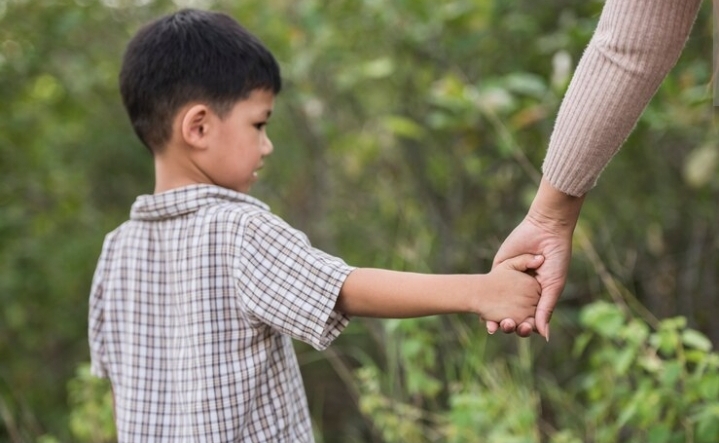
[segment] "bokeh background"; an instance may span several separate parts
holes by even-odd
[[[253,193],[322,248],[356,265],[439,273],[486,272],[501,241],[524,216],[535,190],[554,118],[571,74],[596,24],[603,2],[595,0],[211,0],[193,2],[160,0],[0,0],[0,442],[114,442],[108,386],[88,375],[87,301],[91,279],[104,234],[126,219],[135,195],[153,192],[152,158],[135,138],[120,103],[116,76],[125,44],[142,23],[183,6],[210,8],[231,14],[266,43],[281,63],[285,85],[268,130],[276,149]],[[587,199],[575,237],[575,252],[568,283],[553,320],[551,342],[500,335],[489,337],[475,317],[462,315],[399,321],[356,320],[326,353],[297,344],[318,442],[717,442],[719,435],[719,311],[719,139],[712,104],[712,2],[705,3],[681,59],[662,86],[626,144]]]

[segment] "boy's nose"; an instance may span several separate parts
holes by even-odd
[[[263,155],[265,156],[269,156],[273,151],[273,144],[269,137],[265,135],[265,139],[263,145]]]

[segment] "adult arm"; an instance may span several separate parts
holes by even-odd
[[[543,260],[542,256],[523,255],[508,260],[487,274],[463,275],[439,275],[404,272],[367,268],[355,269],[345,280],[336,304],[335,309],[347,315],[386,318],[404,318],[465,312],[477,314],[483,318],[497,321],[507,317],[520,321],[533,313],[536,307],[540,288],[536,280],[524,272],[541,266]]]
[[[537,278],[542,287],[542,294],[535,317],[520,324],[517,331],[520,336],[528,336],[534,328],[547,339],[549,335],[549,319],[564,286],[571,252],[571,238],[583,200],[571,198],[584,196],[595,184],[602,171],[629,135],[647,104],[680,55],[697,14],[702,0],[607,0],[595,32],[576,70],[559,111],[543,167],[544,178],[527,217],[507,238],[495,257],[495,265],[512,256],[527,253],[543,254],[546,262],[537,272]],[[501,323],[505,333],[515,330],[515,322],[508,320]],[[489,321],[486,326],[491,333],[497,330],[498,323]]]
[[[543,167],[544,176],[556,189],[573,196],[582,196],[594,186],[601,172],[629,135],[647,104],[669,71],[675,64],[684,46],[702,0],[607,0],[595,32],[574,74],[559,111]]]

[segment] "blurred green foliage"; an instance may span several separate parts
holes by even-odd
[[[595,26],[603,2],[574,0],[331,0],[170,1],[166,0],[0,0],[0,287],[0,442],[111,442],[113,433],[106,385],[87,376],[86,316],[89,286],[103,235],[125,219],[136,195],[152,191],[152,160],[133,134],[121,107],[116,78],[124,45],[142,23],[187,4],[229,12],[269,46],[282,65],[285,86],[269,129],[276,151],[254,193],[295,226],[307,232],[314,244],[356,265],[431,272],[482,272],[489,269],[496,248],[523,216],[532,198],[553,120],[572,71]],[[327,353],[320,354],[297,344],[319,442],[465,441],[528,442],[707,442],[719,440],[717,355],[710,348],[719,341],[719,204],[719,145],[711,102],[712,30],[710,3],[706,2],[683,55],[630,137],[588,198],[581,218],[569,282],[553,322],[552,343],[501,336],[489,338],[474,317],[458,316],[400,321],[357,320]]]
[[[516,356],[475,362],[455,361],[452,366],[456,371],[443,372],[443,379],[450,382],[443,408],[425,407],[441,396],[439,391],[412,392],[412,379],[427,376],[427,368],[410,363],[405,366],[402,392],[409,395],[404,398],[394,395],[392,387],[380,385],[389,378],[375,365],[369,364],[356,371],[362,390],[361,411],[371,417],[386,442],[554,442],[647,442],[658,443],[681,442],[714,442],[719,434],[719,354],[711,351],[711,342],[700,332],[686,327],[686,318],[678,317],[663,320],[654,331],[642,320],[628,315],[614,304],[598,300],[580,309],[579,326],[584,330],[578,336],[569,355],[581,369],[566,383],[560,382],[552,373],[538,373],[529,343],[523,341]],[[425,346],[436,345],[436,340],[427,340]]]

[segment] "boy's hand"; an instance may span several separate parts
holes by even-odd
[[[481,298],[480,316],[482,320],[499,322],[504,319],[513,319],[517,324],[534,315],[541,293],[541,287],[535,278],[527,273],[541,266],[544,260],[544,256],[538,255],[525,254],[506,260],[493,268],[491,272],[486,275],[488,284],[484,291],[486,295]]]
[[[541,254],[546,260],[536,273],[536,277],[542,288],[542,295],[535,314],[519,323],[511,319],[503,319],[500,329],[507,333],[516,331],[519,336],[528,337],[534,329],[549,340],[549,323],[552,313],[564,287],[571,256],[573,234],[585,197],[572,197],[554,188],[544,177],[540,184],[538,191],[526,217],[513,231],[501,246],[494,260],[494,267],[499,266],[503,260],[525,253]],[[497,322],[487,320],[487,331],[493,334],[501,325]]]

